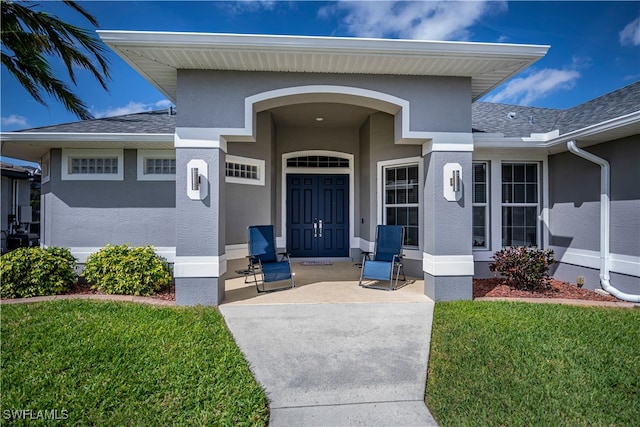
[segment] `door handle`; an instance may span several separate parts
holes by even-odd
[[[323,226],[323,222],[320,218],[319,223],[319,237],[322,238]]]
[[[314,218],[313,225],[314,234],[314,238],[317,238],[318,236],[318,225],[317,218]]]

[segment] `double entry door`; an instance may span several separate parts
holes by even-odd
[[[349,175],[339,174],[287,174],[287,222],[287,251],[294,257],[344,257],[349,256]]]

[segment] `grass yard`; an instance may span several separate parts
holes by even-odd
[[[1,416],[3,423],[12,417],[9,410],[31,410],[29,417],[38,417],[38,411],[56,411],[62,425],[265,425],[269,420],[267,400],[263,391],[251,375],[246,362],[216,309],[199,307],[161,307],[130,303],[62,300],[31,304],[3,305],[1,309]],[[16,423],[30,424],[28,420]]]
[[[539,304],[462,301],[436,304],[435,309],[426,397],[427,404],[440,426],[550,426],[631,426],[640,424],[640,309],[610,309]]]

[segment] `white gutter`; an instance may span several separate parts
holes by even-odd
[[[573,140],[567,142],[567,147],[569,151],[585,159],[597,164],[601,166],[601,199],[600,203],[601,207],[600,226],[600,279],[602,288],[609,293],[619,299],[640,304],[640,295],[628,294],[621,291],[614,287],[610,283],[610,252],[609,248],[610,234],[610,166],[608,161],[593,154],[578,148]]]

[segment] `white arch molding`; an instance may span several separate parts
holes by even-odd
[[[379,110],[394,115],[394,139],[396,144],[408,144],[423,145],[423,152],[438,151],[473,151],[473,140],[471,132],[439,132],[411,131],[410,126],[410,101],[382,92],[350,86],[330,85],[303,85],[266,91],[244,98],[244,128],[215,128],[181,127],[176,128],[175,147],[206,148],[219,148],[227,152],[227,142],[256,142],[255,116],[259,112],[282,106],[300,103],[331,102],[355,105]]]

